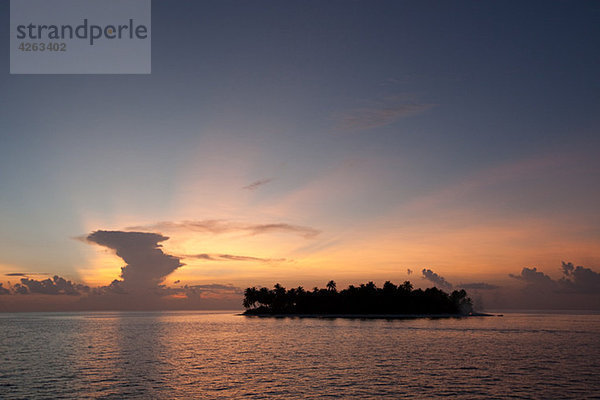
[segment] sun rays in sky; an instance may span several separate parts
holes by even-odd
[[[141,246],[150,254],[174,257],[181,265],[152,280],[158,306],[163,297],[197,299],[184,307],[218,306],[220,292],[237,307],[241,288],[254,285],[321,286],[333,278],[341,286],[359,282],[410,281],[423,288],[433,283],[423,271],[431,270],[455,286],[475,284],[486,303],[501,306],[502,291],[538,285],[540,290],[577,290],[589,297],[586,287],[572,283],[584,274],[568,275],[561,266],[563,260],[591,271],[593,283],[600,268],[600,215],[600,175],[597,73],[600,67],[592,37],[600,37],[594,18],[584,9],[564,3],[522,5],[524,18],[515,18],[513,6],[501,3],[480,4],[477,8],[387,1],[374,3],[294,2],[285,7],[240,3],[236,12],[225,2],[153,3],[152,75],[144,76],[14,76],[1,66],[0,93],[10,93],[10,98],[0,110],[0,270],[4,303],[16,304],[57,289],[55,275],[90,288],[82,297],[93,298],[120,290],[123,267],[140,271],[145,256],[136,251],[133,264],[117,254],[116,247],[130,252],[132,233],[156,234],[169,238]],[[107,230],[126,242],[105,246],[88,240],[90,233]],[[23,278],[38,293],[16,293]],[[572,296],[572,306],[591,303]],[[203,17],[200,23],[187,23],[189,16]],[[35,289],[36,282],[48,280],[45,288]],[[59,301],[78,301],[75,295]]]

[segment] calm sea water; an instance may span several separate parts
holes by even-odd
[[[337,398],[504,398],[573,399],[600,398],[600,315],[562,315],[506,314],[502,317],[455,319],[378,320],[342,319],[263,319],[238,316],[232,313],[168,312],[108,312],[104,313],[42,313],[0,314],[0,399],[105,398],[109,399],[278,398],[286,399]]]

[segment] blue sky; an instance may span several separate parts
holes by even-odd
[[[166,252],[178,252],[186,264],[171,278],[196,283],[270,284],[275,279],[308,286],[331,277],[343,282],[358,279],[406,279],[406,269],[430,268],[455,281],[510,281],[509,274],[534,265],[557,278],[563,258],[599,271],[598,238],[600,112],[600,5],[596,2],[544,2],[254,1],[153,1],[152,5],[152,75],[9,75],[8,39],[0,42],[0,167],[0,272],[50,273],[99,286],[118,278],[120,258],[78,239],[96,230],[151,226],[161,222],[221,220],[239,224],[287,224],[319,230],[313,239],[281,234],[259,241],[186,232],[161,232],[172,238],[163,244]],[[224,252],[294,260],[293,265],[266,266],[246,263],[202,263],[182,257],[193,248],[196,253]],[[8,38],[9,2],[0,3],[0,34]]]

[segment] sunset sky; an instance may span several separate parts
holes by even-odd
[[[188,307],[240,307],[240,290],[248,286],[322,286],[332,278],[341,287],[368,281],[411,281],[418,287],[465,287],[482,306],[521,308],[600,308],[600,2],[260,1],[153,1],[152,5],[152,75],[9,75],[9,1],[0,2],[0,55],[0,311],[118,307],[120,297],[160,290],[155,302],[137,299],[151,308],[172,300]],[[43,281],[56,275],[72,283],[55,280],[47,293],[28,280]],[[120,274],[126,263],[130,276]]]

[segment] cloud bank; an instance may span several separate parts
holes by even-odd
[[[572,263],[565,263],[563,260],[562,265],[562,269],[564,276],[559,282],[565,290],[585,293],[600,294],[600,274],[588,268],[580,266],[574,267]]]
[[[23,294],[35,294],[58,295],[63,295],[78,296],[84,293],[89,293],[90,289],[88,286],[71,282],[59,276],[54,276],[52,279],[38,280],[23,278],[19,281],[22,283],[15,284],[13,288],[16,293]]]
[[[524,267],[519,275],[508,274],[510,277],[527,283],[528,286],[534,289],[558,292],[586,294],[600,294],[600,274],[588,268],[580,266],[575,267],[572,263],[563,261],[561,268],[563,275],[560,279],[554,280],[549,276],[540,271],[535,267],[531,268]]]
[[[0,281],[0,295],[6,295],[10,294],[10,290],[3,287],[3,285]]]

